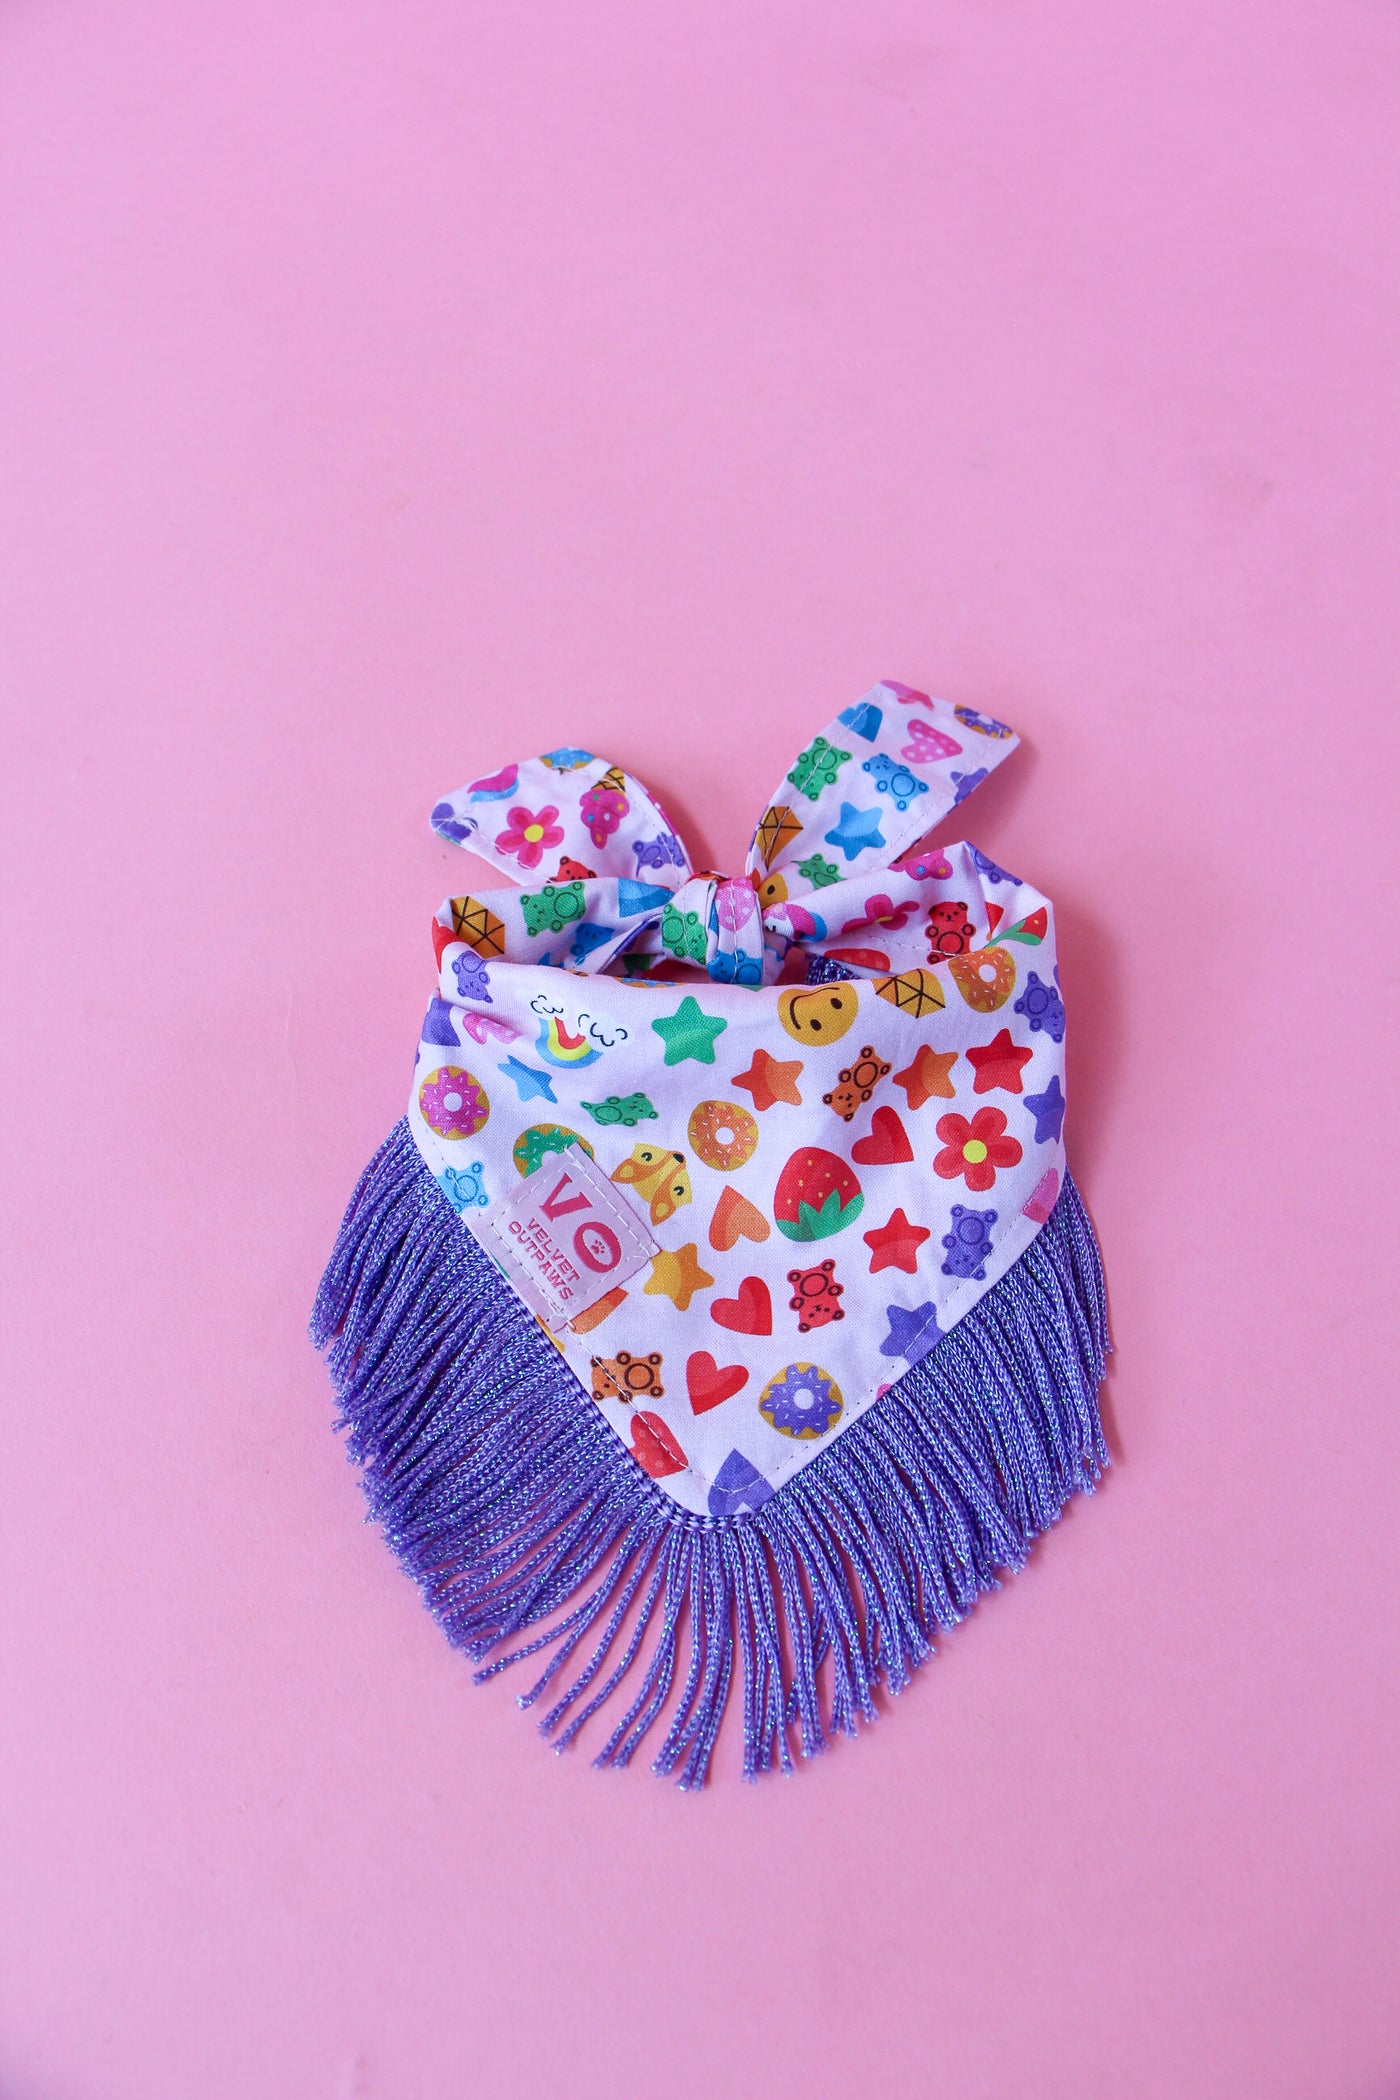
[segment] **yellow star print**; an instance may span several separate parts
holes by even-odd
[[[713,1286],[715,1279],[701,1268],[698,1261],[698,1245],[692,1242],[686,1244],[676,1251],[663,1250],[653,1257],[650,1275],[643,1288],[645,1293],[668,1296],[680,1311],[687,1310],[694,1293]]]

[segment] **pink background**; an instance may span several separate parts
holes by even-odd
[[[1394,880],[1398,18],[1375,0],[1057,6],[1046,0],[465,4],[16,1],[0,28],[5,400],[3,955],[4,1713],[0,1758],[0,2092],[14,2100],[450,2100],[465,2094],[982,2100],[1381,2100],[1400,2091],[1400,1444],[1387,1317],[1394,1303]],[[972,835],[1058,901],[1071,1012],[1072,1152],[1106,1247],[1119,1352],[1107,1399],[1117,1467],[870,1735],[785,1784],[720,1780],[701,1801],[544,1754],[504,1683],[476,1692],[363,1517],[303,1323],[346,1193],[400,1107],[431,968],[427,919],[461,868],[425,825],[435,795],[512,756],[575,740],[635,767],[724,867],[804,737],[883,673],[1007,715],[1028,747],[976,802]]]

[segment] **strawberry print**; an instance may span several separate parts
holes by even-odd
[[[925,844],[928,832],[1016,743],[957,717],[947,702],[882,682],[807,747],[765,809],[746,869],[731,876],[692,871],[680,834],[658,800],[620,766],[570,747],[490,772],[436,806],[436,828],[500,870],[500,887],[444,905],[433,926],[438,982],[420,1043],[409,1125],[460,1230],[473,1235],[523,1295],[520,1246],[505,1226],[512,1192],[529,1196],[570,1296],[544,1324],[596,1413],[661,1493],[698,1517],[756,1510],[946,1335],[1050,1217],[1063,1184],[1063,1025],[1049,904],[966,843]],[[592,1191],[599,1220],[575,1247],[571,1205]]]

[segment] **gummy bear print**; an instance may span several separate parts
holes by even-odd
[[[851,753],[833,747],[825,737],[818,736],[800,756],[786,778],[802,794],[815,803],[819,800],[824,789],[834,784],[841,767],[850,760]]]
[[[459,999],[491,1003],[489,976],[485,961],[473,950],[468,948],[454,956],[451,965]]]
[[[798,1330],[803,1334],[842,1319],[844,1314],[839,1302],[844,1286],[834,1279],[835,1260],[828,1258],[820,1264],[805,1270],[790,1270],[787,1275],[787,1282],[793,1286],[793,1295],[789,1301],[789,1309],[798,1314]]]
[[[970,946],[975,930],[969,917],[967,902],[946,900],[931,904],[927,914],[927,938],[930,960],[936,962],[947,956],[964,954]]]
[[[702,965],[706,962],[707,946],[706,932],[696,911],[683,912],[673,903],[668,903],[664,909],[660,932],[663,947],[678,960],[688,960]]]
[[[599,1125],[621,1125],[632,1129],[640,1120],[656,1120],[657,1111],[645,1093],[635,1092],[626,1096],[611,1095],[601,1102],[581,1101],[581,1105]]]
[[[527,931],[532,936],[548,932],[562,932],[572,923],[583,918],[586,908],[583,885],[580,881],[559,885],[548,885],[538,893],[523,892],[518,900]]]
[[[599,1417],[667,1494],[696,1516],[739,1515],[758,1508],[927,1352],[1033,1237],[1063,1187],[1054,928],[1043,899],[972,845],[925,842],[940,815],[1002,756],[1009,740],[955,718],[951,705],[885,683],[805,747],[761,821],[746,877],[695,872],[660,805],[621,770],[565,746],[496,780],[493,800],[458,792],[442,814],[485,856],[506,833],[512,885],[442,906],[434,930],[439,989],[423,1025],[411,1119],[447,1206],[489,1249],[505,1202],[542,1204],[571,1148],[591,1158],[646,1254],[553,1334],[562,1356],[603,1404]],[[439,1120],[480,1114],[478,1099],[438,1076],[468,1068],[490,1112],[477,1137],[437,1137],[418,1112],[421,1087]],[[545,847],[551,809],[564,836]],[[519,847],[542,849],[532,871]]]
[[[823,1102],[848,1125],[853,1120],[857,1110],[869,1100],[879,1082],[889,1074],[891,1067],[889,1062],[878,1057],[872,1046],[866,1044],[852,1066],[841,1069],[837,1086],[822,1096]]]
[[[643,1399],[664,1397],[665,1388],[659,1375],[663,1364],[662,1353],[654,1351],[644,1356],[634,1356],[625,1349],[612,1358],[592,1357],[591,1362],[593,1393],[594,1399],[611,1398],[630,1403]]]
[[[447,1199],[459,1214],[476,1207],[486,1207],[490,1200],[484,1185],[484,1162],[476,1161],[464,1170],[449,1167],[443,1170],[439,1180]]]
[[[927,783],[918,778],[905,766],[883,753],[863,761],[863,770],[871,776],[877,791],[889,795],[897,811],[903,814],[917,797],[928,793]]]
[[[1026,988],[1013,1007],[1013,1012],[1024,1015],[1032,1032],[1045,1031],[1057,1045],[1063,1041],[1065,1029],[1065,1010],[1057,985],[1042,982],[1033,969],[1026,978]]]
[[[983,1280],[986,1264],[992,1253],[990,1229],[996,1222],[998,1214],[995,1209],[980,1211],[955,1204],[951,1211],[951,1229],[941,1242],[946,1252],[941,1271],[947,1276]]]
[[[645,840],[634,841],[633,848],[638,874],[644,868],[663,870],[670,865],[684,869],[685,859],[678,836],[667,833]]]

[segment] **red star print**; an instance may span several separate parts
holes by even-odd
[[[965,1054],[975,1071],[974,1093],[982,1093],[999,1088],[1019,1095],[1022,1091],[1021,1071],[1033,1055],[1031,1048],[1016,1047],[1007,1028],[1003,1027],[988,1045],[968,1049]]]
[[[920,1244],[931,1236],[928,1229],[910,1223],[902,1208],[897,1208],[884,1226],[864,1233],[862,1237],[871,1249],[870,1273],[874,1274],[885,1267],[894,1266],[908,1273],[915,1272]]]
[[[917,1111],[931,1097],[953,1098],[956,1090],[948,1074],[958,1055],[957,1051],[935,1052],[927,1045],[921,1045],[912,1063],[903,1071],[895,1074],[893,1083],[905,1089],[910,1111]]]
[[[777,1101],[799,1106],[803,1103],[796,1083],[804,1062],[800,1059],[787,1061],[774,1059],[765,1049],[757,1048],[747,1071],[735,1076],[732,1083],[750,1092],[756,1108],[761,1111],[771,1108]]]

